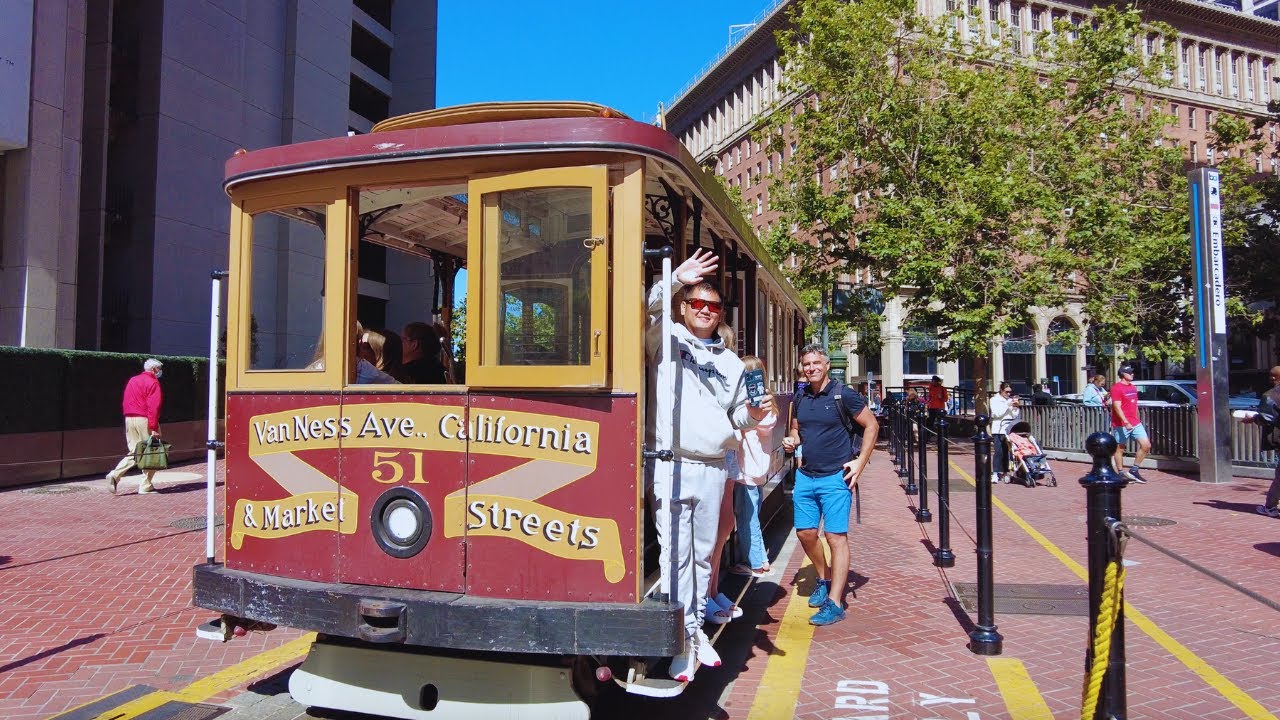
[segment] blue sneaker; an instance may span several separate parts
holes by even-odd
[[[824,602],[829,601],[830,581],[824,580],[818,580],[814,589],[808,600],[809,607],[816,608],[823,606]]]
[[[846,612],[838,605],[833,601],[828,598],[821,606],[818,612],[810,618],[809,623],[816,626],[823,626],[833,624],[844,620],[846,616]]]

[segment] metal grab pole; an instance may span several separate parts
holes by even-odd
[[[946,441],[947,424],[944,417],[939,419],[938,428],[939,441],[938,448],[938,480],[937,484],[939,515],[938,523],[938,546],[934,554],[936,565],[943,568],[953,567],[955,562],[955,556],[950,547],[949,508],[949,449]]]
[[[916,442],[913,421],[910,410],[906,408],[903,421],[906,438],[906,452],[907,480],[906,493],[915,494],[918,489],[916,483]]]
[[[206,557],[209,564],[215,563],[215,507],[217,451],[221,446],[217,438],[218,363],[217,356],[220,322],[221,280],[230,274],[226,271],[211,271],[211,313],[209,343],[209,379],[207,412],[206,501]]]
[[[670,400],[672,410],[667,417],[658,417],[658,423],[670,423],[666,440],[658,442],[658,451],[670,457],[672,439],[674,432],[675,370],[673,366],[674,356],[672,347],[675,341],[672,332],[673,325],[672,308],[672,248],[666,245],[662,257],[662,351],[658,379],[660,389]],[[667,518],[667,532],[665,536],[669,550],[667,571],[660,573],[661,588],[669,602],[676,602],[674,587],[678,571],[679,557],[673,535],[678,531],[670,523],[676,492],[674,477],[674,462],[669,461],[654,467],[655,479],[658,472],[664,472],[669,476],[668,485],[671,496],[668,500],[667,512],[657,514]]]
[[[917,522],[931,522],[932,516],[928,506],[927,450],[929,429],[924,412],[919,410],[917,417],[920,435],[920,441],[918,447],[918,484],[919,488],[916,517]]]
[[[975,438],[976,517],[977,538],[976,542],[978,610],[976,626],[970,633],[970,649],[973,653],[983,655],[997,655],[1002,653],[1002,637],[998,632],[994,620],[994,588],[992,534],[992,486],[989,479],[991,470],[991,437],[987,431],[990,420],[985,414],[976,417],[978,432]]]
[[[1128,483],[1127,479],[1115,472],[1112,466],[1112,459],[1117,446],[1115,438],[1110,433],[1096,432],[1086,438],[1085,449],[1093,458],[1093,469],[1079,481],[1087,493],[1087,530],[1089,585],[1089,644],[1085,660],[1086,673],[1095,660],[1093,639],[1099,619],[1107,566],[1116,555],[1112,525],[1121,519],[1121,491]],[[1123,589],[1121,589],[1118,612],[1111,635],[1107,669],[1103,678],[1098,705],[1092,717],[1096,720],[1123,720],[1127,714],[1126,697]]]

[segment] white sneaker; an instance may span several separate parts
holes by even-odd
[[[998,484],[1001,482],[1000,475],[997,473],[992,473],[990,480],[991,484]]]
[[[693,680],[698,664],[696,657],[696,647],[697,641],[696,637],[689,637],[687,643],[685,651],[671,659],[669,671],[669,677],[681,682],[689,682]]]
[[[697,660],[700,664],[712,667],[719,667],[722,663],[721,659],[708,638],[702,630],[698,630],[696,636],[696,654]]]

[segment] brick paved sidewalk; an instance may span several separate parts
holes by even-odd
[[[193,629],[213,614],[191,607],[191,567],[205,558],[205,531],[184,529],[182,521],[203,520],[205,505],[204,463],[183,466],[157,474],[158,494],[136,496],[137,476],[125,477],[118,496],[112,496],[101,478],[4,490],[0,500],[0,604],[6,615],[0,626],[0,717],[15,720],[44,718],[138,683],[171,691],[300,635],[292,629],[253,634],[226,644],[196,639]],[[223,503],[219,474],[218,507]]]
[[[851,527],[855,592],[849,597],[849,619],[831,627],[815,628],[795,713],[798,718],[869,717],[874,709],[857,703],[876,703],[885,718],[1078,717],[1088,617],[998,614],[995,619],[1004,638],[1003,658],[1021,661],[1047,707],[1037,716],[1010,712],[986,659],[967,650],[969,614],[960,608],[948,585],[952,581],[975,583],[974,492],[952,494],[954,569],[941,570],[930,564],[939,513],[936,496],[929,500],[935,522],[921,526],[914,521],[915,499],[902,492],[887,454],[877,452],[862,483],[863,525]],[[1280,631],[1274,630],[1277,612],[1132,540],[1128,543],[1127,602],[1206,664],[1255,701],[1254,718],[1280,711],[1272,685],[1280,666]],[[1272,580],[1280,550],[1280,522],[1254,513],[1267,482],[1247,479],[1221,485],[1202,485],[1186,477],[1144,470],[1151,483],[1123,491],[1124,515],[1159,516],[1177,524],[1134,529],[1199,563],[1278,601]],[[1236,718],[1249,717],[1136,625],[1131,615],[1126,628],[1129,717]],[[1054,461],[1059,488],[997,485],[995,497],[1083,568],[1085,564],[1085,491],[1078,484],[1088,465]],[[995,582],[1087,585],[1072,570],[998,508],[994,512]],[[722,704],[729,717],[747,717],[781,624],[762,625],[744,670]],[[794,553],[781,585],[788,595],[798,583],[802,604],[812,586],[812,570],[801,571],[803,552]],[[779,591],[767,617],[782,619],[788,599]],[[953,462],[972,475],[973,455],[953,454]],[[973,488],[953,469],[951,485]],[[929,462],[930,488],[937,476],[932,448]]]

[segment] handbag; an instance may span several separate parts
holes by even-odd
[[[137,467],[142,470],[163,470],[168,468],[168,454],[171,444],[161,441],[157,436],[138,442],[134,450],[134,457]]]

